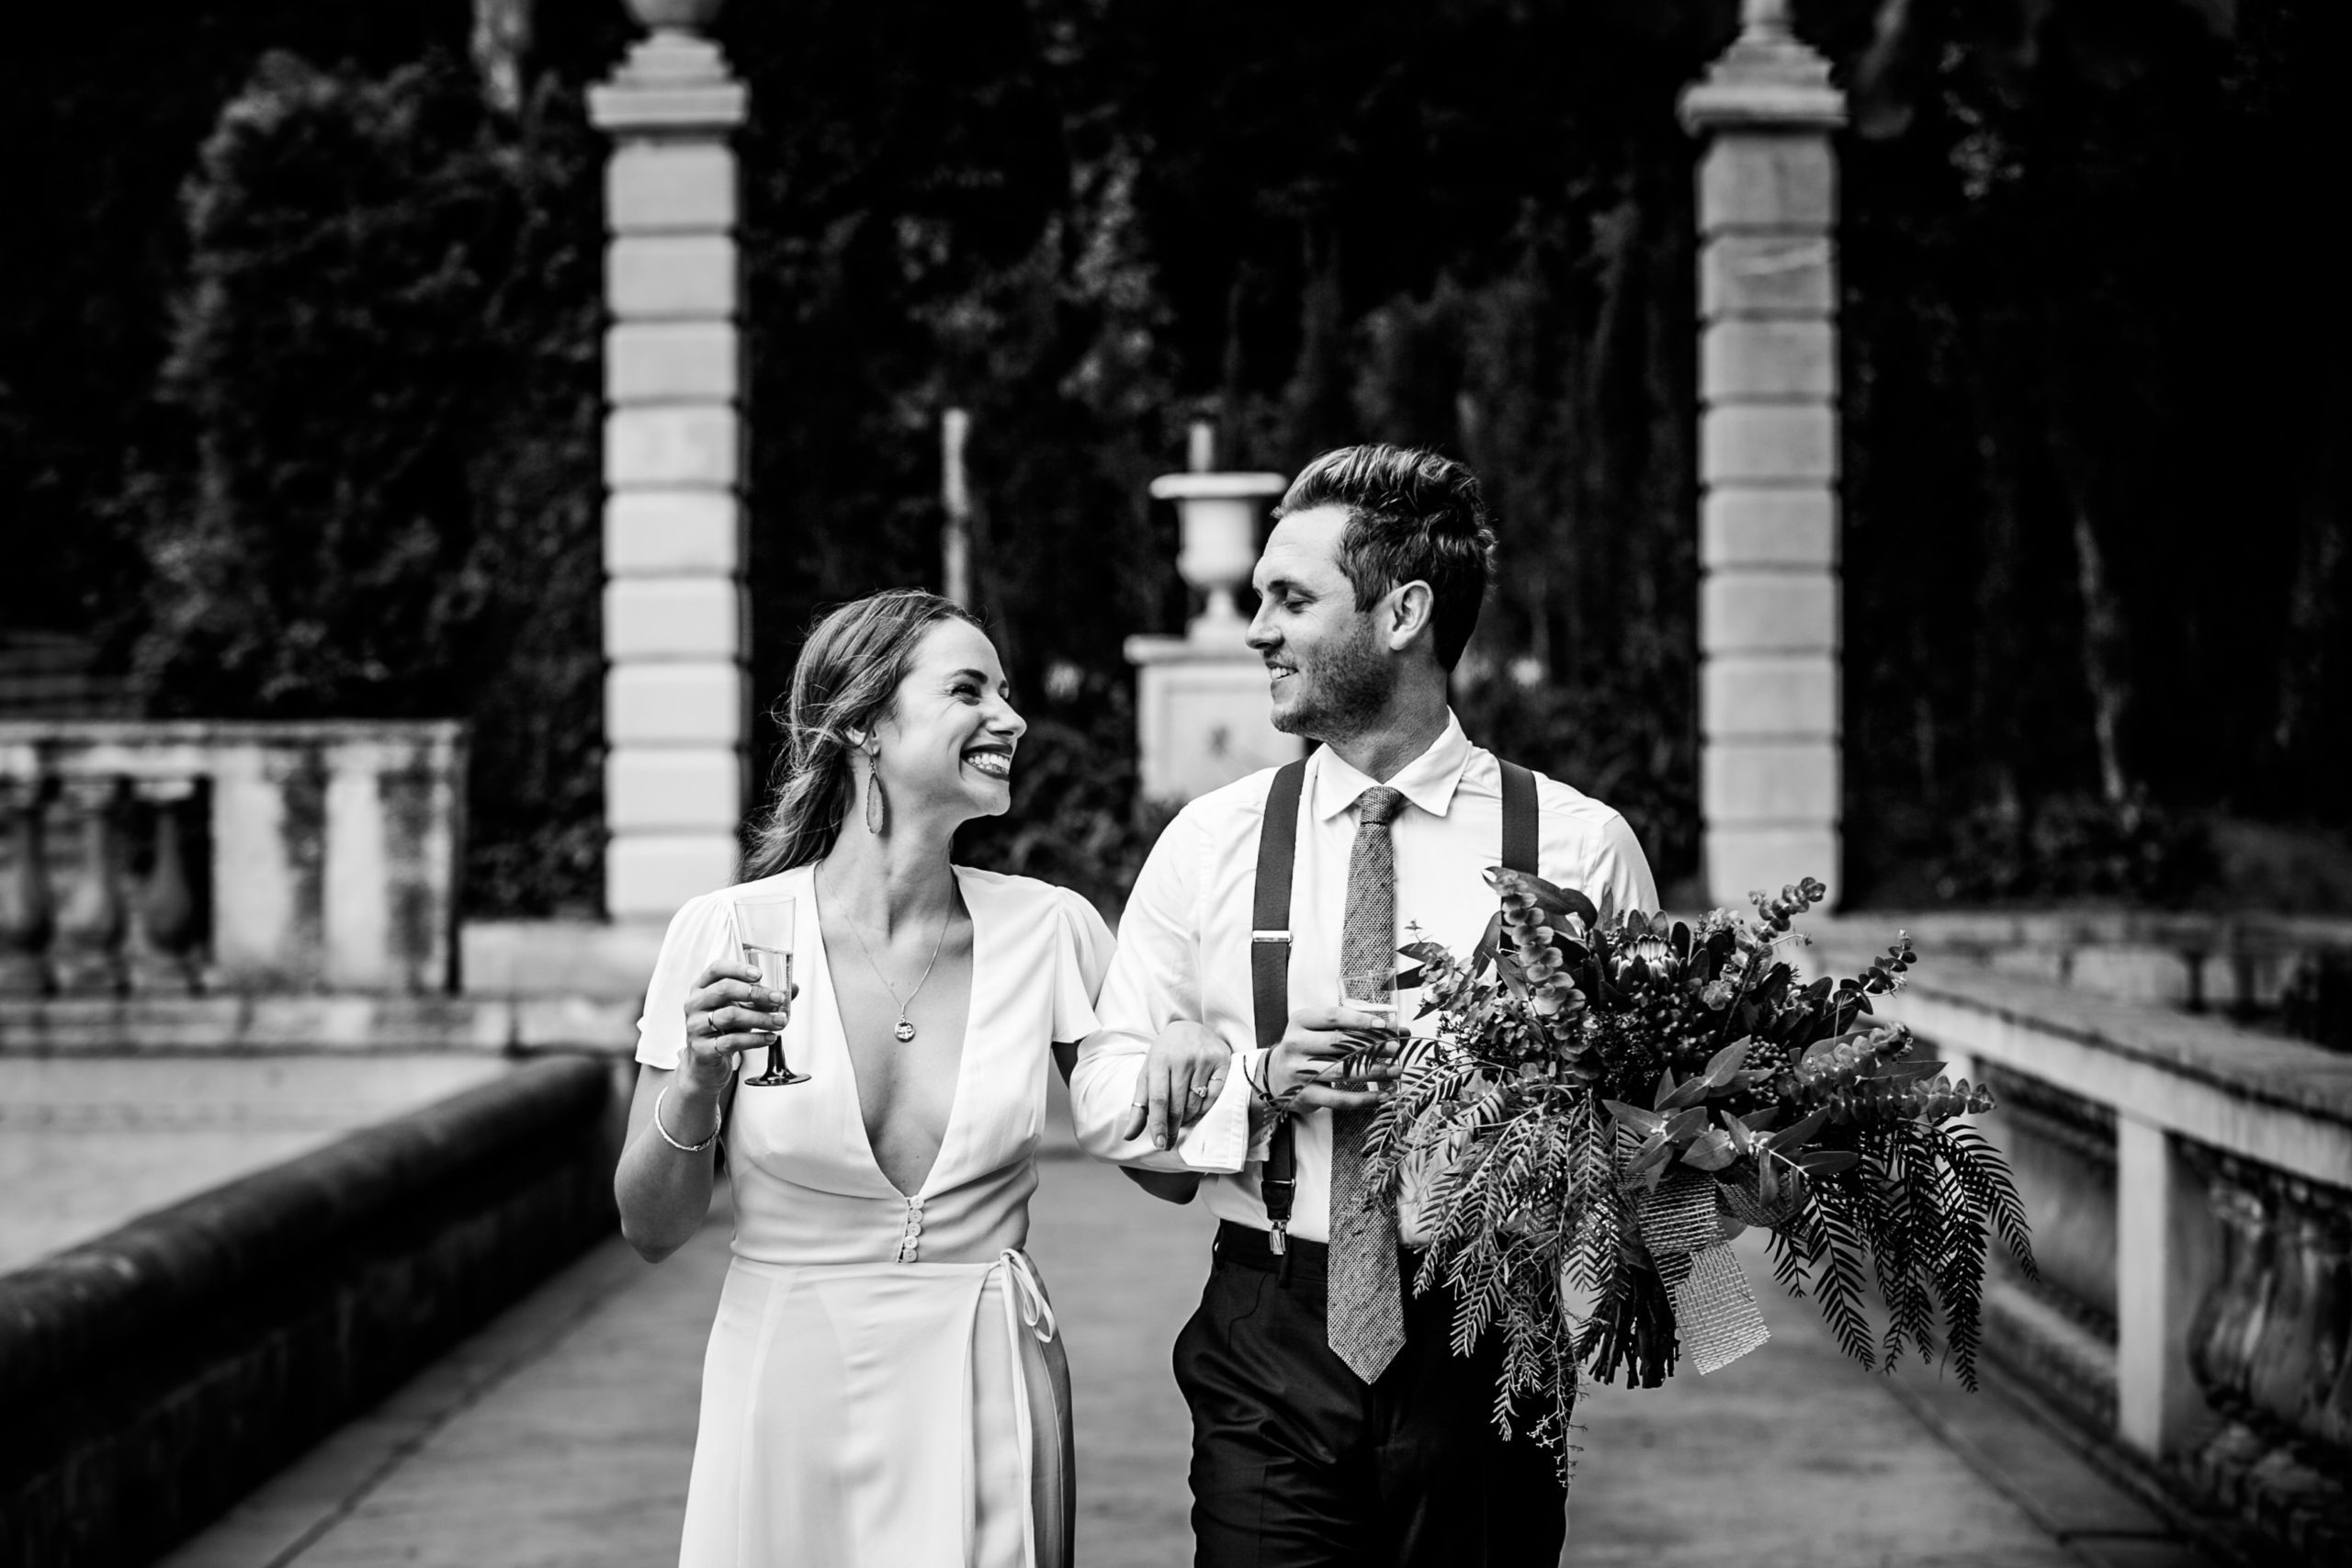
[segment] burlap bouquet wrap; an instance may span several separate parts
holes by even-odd
[[[1725,1240],[1718,1208],[1718,1184],[1712,1175],[1676,1164],[1649,1190],[1634,1183],[1632,1203],[1637,1234],[1670,1294],[1680,1351],[1702,1374],[1719,1370],[1767,1341],[1769,1333],[1745,1273]]]

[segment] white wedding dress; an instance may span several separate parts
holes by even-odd
[[[802,1085],[737,1089],[724,1131],[735,1206],[734,1254],[708,1346],[681,1557],[684,1568],[1069,1568],[1072,1506],[1069,1377],[1050,1304],[1023,1248],[1053,1043],[1083,1039],[1113,945],[1108,929],[1083,897],[1036,881],[956,868],[974,930],[968,1026],[944,1141],[919,1192],[902,1193],[879,1170],[869,1145],[818,921],[810,867],[698,897],[673,920],[648,994],[637,1059],[672,1068],[683,1046],[683,999],[707,964],[731,952],[727,900],[752,893],[797,895],[795,977],[800,989],[784,1041]],[[761,1071],[765,1053],[752,1052],[744,1076]]]

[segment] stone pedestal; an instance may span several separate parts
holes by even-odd
[[[639,3],[634,7],[656,29],[590,97],[593,120],[615,139],[605,183],[608,211],[605,553],[606,912],[616,921],[664,919],[685,899],[734,879],[746,791],[747,682],[739,264],[735,237],[738,178],[728,136],[745,116],[745,95],[715,45],[685,29],[707,22],[717,6]]]
[[[1133,637],[1125,643],[1126,656],[1138,669],[1139,759],[1144,792],[1153,799],[1180,804],[1265,767],[1279,765],[1301,754],[1301,741],[1272,727],[1266,670],[1243,640],[1247,626],[1236,601],[1258,558],[1260,525],[1270,501],[1282,493],[1287,483],[1280,474],[1189,472],[1154,479],[1150,493],[1177,503],[1182,532],[1178,570],[1203,597],[1203,607],[1182,637]]]
[[[1751,889],[1776,889],[1811,874],[1843,894],[1840,847],[1839,612],[1837,544],[1838,458],[1835,154],[1830,137],[1845,118],[1842,96],[1829,85],[1826,62],[1790,35],[1780,0],[1749,0],[1743,34],[1681,103],[1684,123],[1708,141],[1700,170],[1702,584],[1702,788],[1707,896],[1713,904],[1741,905]]]

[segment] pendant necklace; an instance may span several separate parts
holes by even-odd
[[[908,1017],[908,1010],[928,979],[943,946],[945,928],[952,919],[952,907],[943,919],[931,958],[913,987],[902,1002],[888,977],[874,960],[854,918],[843,909],[842,917],[870,969],[899,1008],[899,1017],[893,1031],[894,1037],[901,1043],[911,1042],[916,1036],[916,1027]]]

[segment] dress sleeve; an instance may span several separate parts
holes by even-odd
[[[639,1063],[663,1070],[673,1070],[684,1047],[684,1001],[703,970],[728,951],[728,924],[725,899],[707,894],[687,902],[672,919],[646,991],[635,1057]]]
[[[1052,889],[1058,928],[1054,962],[1056,971],[1052,1040],[1075,1044],[1101,1028],[1095,1009],[1116,944],[1107,923],[1089,900],[1068,887]]]

